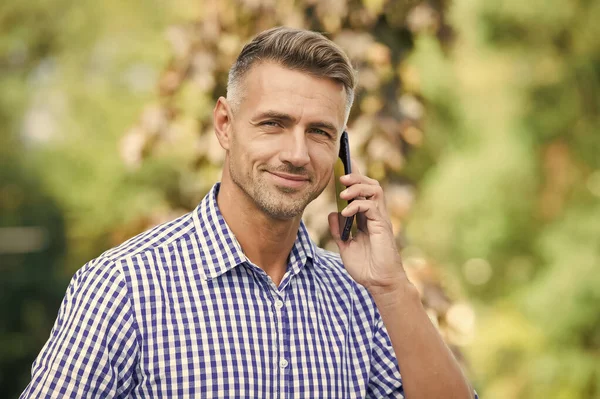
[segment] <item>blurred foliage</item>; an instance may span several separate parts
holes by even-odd
[[[451,54],[443,58],[435,40],[421,36],[410,59],[421,75],[423,95],[428,102],[426,149],[413,153],[417,160],[442,147],[433,167],[420,179],[417,205],[407,234],[462,280],[480,315],[477,333],[470,350],[473,368],[485,397],[600,398],[600,273],[600,84],[600,30],[596,22],[600,16],[600,3],[576,1],[545,7],[539,2],[502,1],[456,2],[448,18],[457,33]],[[444,145],[435,146],[437,137]]]
[[[47,337],[70,275],[87,260],[143,230],[192,209],[219,177],[223,154],[212,132],[211,110],[218,95],[224,95],[228,68],[245,42],[257,32],[278,24],[322,31],[346,49],[359,73],[359,88],[349,124],[351,149],[363,172],[382,181],[408,274],[419,289],[431,318],[466,366],[482,398],[600,398],[600,127],[600,2],[578,0],[549,4],[538,1],[497,0],[479,1],[304,0],[142,1],[7,0],[0,5],[0,238],[0,338],[0,397],[14,397],[26,384],[31,363]],[[335,251],[327,231],[327,214],[335,208],[333,187],[306,209],[305,220],[316,242]],[[41,235],[36,250],[31,234]]]

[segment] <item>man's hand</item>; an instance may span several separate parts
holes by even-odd
[[[345,242],[340,239],[339,215],[336,211],[329,215],[329,224],[331,233],[339,248],[342,260],[351,277],[370,291],[383,291],[394,290],[399,282],[407,282],[406,277],[395,241],[392,225],[386,207],[384,194],[379,182],[361,174],[356,168],[356,164],[353,160],[353,173],[341,177],[340,181],[348,188],[340,193],[340,197],[345,200],[354,200],[340,214],[346,218],[355,215],[358,228],[357,234]]]

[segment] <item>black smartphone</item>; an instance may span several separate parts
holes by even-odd
[[[336,164],[334,172],[335,177],[336,197],[338,212],[341,212],[351,201],[345,201],[340,198],[340,194],[346,187],[338,179],[343,175],[351,174],[351,162],[349,146],[348,135],[346,131],[343,131],[341,138],[340,149],[339,154],[339,158]],[[354,216],[349,217],[347,218],[340,215],[340,232],[342,241],[346,241],[348,240],[353,229],[354,220]]]

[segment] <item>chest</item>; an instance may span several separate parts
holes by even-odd
[[[170,397],[202,396],[209,397],[359,397],[364,395],[369,376],[370,338],[368,315],[363,315],[351,294],[332,288],[331,282],[316,279],[292,281],[285,291],[279,292],[242,270],[218,280],[212,280],[202,285],[181,285],[175,289],[163,286],[150,300],[140,300],[136,306],[140,321],[140,354],[136,392],[143,397],[165,396]]]

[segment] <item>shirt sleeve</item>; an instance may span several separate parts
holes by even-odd
[[[367,398],[404,398],[404,392],[398,363],[388,333],[378,312],[377,314],[376,330],[373,341],[371,367],[369,383],[367,390]],[[480,399],[477,393],[474,389],[473,394],[475,399]]]
[[[49,339],[33,364],[31,381],[19,398],[125,398],[133,386],[133,374],[137,362],[138,350],[137,332],[125,280],[117,268],[111,262],[95,260],[91,262],[78,271],[71,281]]]
[[[377,316],[371,351],[371,367],[369,379],[369,384],[367,388],[367,398],[404,398],[404,392],[399,368],[392,344],[378,311]]]

